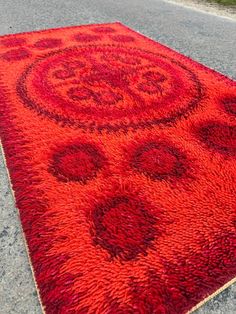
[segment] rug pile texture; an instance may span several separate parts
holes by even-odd
[[[7,164],[35,277],[43,308],[47,314],[179,314],[186,313],[234,280],[236,273],[235,243],[236,209],[236,84],[231,80],[143,36],[118,23],[99,25],[92,25],[25,33],[0,37],[0,134]]]

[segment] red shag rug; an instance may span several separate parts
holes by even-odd
[[[47,314],[69,313],[90,314],[178,314],[185,313],[234,281],[236,273],[235,243],[236,205],[236,84],[231,80],[131,30],[119,23],[112,24],[81,26],[4,36],[0,38],[0,68],[1,78],[0,89],[1,137],[12,184],[42,304]]]

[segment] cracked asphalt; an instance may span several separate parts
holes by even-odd
[[[28,31],[73,25],[119,21],[136,30],[232,78],[236,79],[236,55],[235,51],[236,41],[236,20],[225,18],[160,0],[69,0],[65,1],[59,0],[25,0],[11,1],[0,0],[0,35]],[[42,314],[21,233],[19,220],[12,196],[6,170],[1,152],[0,155],[0,314]],[[199,314],[231,314],[236,313],[236,283],[207,303],[194,313]]]

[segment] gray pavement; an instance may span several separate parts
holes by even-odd
[[[235,52],[236,36],[236,21],[193,10],[160,0],[43,0],[0,0],[0,34],[14,33],[48,28],[83,24],[119,21],[140,32],[210,67],[236,79],[236,56]],[[0,314],[40,314],[41,312],[21,233],[20,224],[11,194],[6,170],[0,153]],[[199,309],[195,314],[231,314],[236,313],[236,285],[233,285]]]

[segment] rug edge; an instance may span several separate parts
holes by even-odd
[[[0,35],[0,40],[4,38],[6,38],[14,36],[32,34],[43,33],[49,31],[64,30],[64,29],[66,30],[74,28],[77,28],[89,26],[99,26],[120,24],[126,27],[126,26],[119,21],[110,21],[112,22],[102,23],[104,22],[98,23],[91,23],[87,24],[73,25],[58,27],[53,27],[40,29],[36,30],[26,31],[14,33],[4,34]]]
[[[221,287],[211,294],[209,295],[204,299],[200,302],[198,303],[191,309],[185,314],[191,314],[196,310],[200,308],[205,304],[207,303],[222,292],[228,288],[235,283],[236,283],[236,276],[226,283]]]
[[[124,28],[134,33],[142,38],[144,38],[155,44],[157,43],[159,44],[169,51],[172,52],[176,53],[182,57],[190,62],[194,62],[195,64],[196,65],[201,66],[202,69],[219,77],[225,80],[229,80],[236,84],[236,80],[233,78],[226,75],[217,70],[214,69],[206,65],[201,63],[201,61],[198,61],[182,53],[175,49],[170,47],[163,43],[156,40],[149,36],[145,35],[139,31],[135,29],[135,30],[118,20],[117,21],[113,21],[105,23],[101,22],[102,23],[92,23],[86,24],[74,25],[59,27],[55,27],[43,29],[29,31],[13,33],[0,35],[0,40],[4,38],[21,35],[40,33],[43,33],[49,31],[61,30],[65,29],[78,28],[88,26],[114,25],[120,25]]]
[[[37,298],[39,302],[39,304],[43,314],[46,314],[45,307],[42,302],[38,285],[36,279],[33,267],[31,260],[29,248],[26,240],[25,233],[23,229],[23,226],[21,222],[20,213],[18,208],[16,205],[16,200],[15,193],[13,187],[9,170],[7,164],[7,162],[2,141],[0,136],[0,153],[2,154],[3,160],[3,164],[4,164],[7,177],[9,185],[10,191],[12,197],[14,202],[14,206],[16,210],[19,224],[20,228],[20,232],[22,237],[26,253],[30,268],[34,284],[37,294]]]

